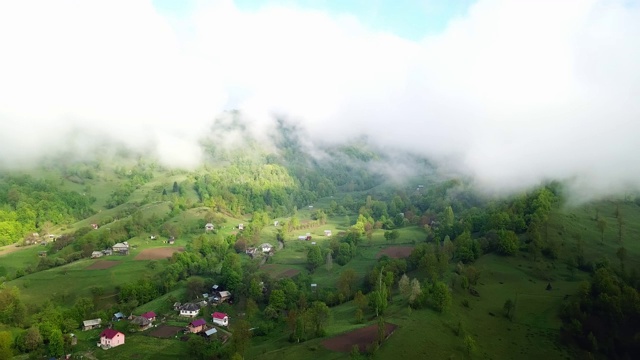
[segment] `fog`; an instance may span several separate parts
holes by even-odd
[[[5,166],[30,163],[57,148],[69,147],[69,133],[82,134],[89,145],[96,138],[114,139],[140,149],[152,148],[165,165],[192,168],[203,158],[197,141],[212,131],[213,119],[226,109],[240,109],[253,136],[267,142],[275,126],[274,114],[284,114],[301,123],[309,142],[339,142],[365,135],[379,147],[419,153],[476,180],[477,186],[492,194],[523,190],[547,180],[565,180],[575,198],[586,200],[640,189],[640,101],[640,4],[618,0],[511,1],[481,0],[470,7],[466,15],[451,20],[444,31],[414,41],[366,27],[353,17],[275,5],[251,12],[239,10],[231,1],[199,2],[187,14],[163,15],[149,2],[36,1],[0,2],[0,163]],[[219,131],[214,139],[230,143]]]

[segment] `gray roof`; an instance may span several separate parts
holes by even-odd
[[[90,326],[96,326],[101,324],[102,320],[98,318],[99,319],[95,319],[87,320],[83,321],[83,326],[87,327]]]
[[[199,305],[192,303],[186,303],[180,307],[180,310],[191,311],[196,311],[200,309]]]
[[[133,324],[143,326],[149,325],[151,322],[152,321],[148,319],[141,316],[137,316],[130,322]]]
[[[123,313],[119,312],[117,313],[116,314],[115,312],[114,317],[119,318],[123,318],[125,317]]]
[[[211,328],[213,329],[210,329],[206,331],[205,330],[205,335],[208,336],[210,336],[217,333],[217,329],[215,328]]]

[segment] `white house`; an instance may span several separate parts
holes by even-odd
[[[324,234],[326,237],[330,237],[332,235],[332,231],[330,230],[324,230]]]
[[[244,225],[243,224],[239,224],[238,227],[239,230],[243,230],[244,229]]]
[[[260,247],[264,253],[268,253],[269,252],[274,248],[271,244],[267,243],[263,243]]]
[[[181,306],[179,312],[180,316],[193,317],[197,316],[199,312],[200,308],[197,304],[191,303],[187,303]]]
[[[229,319],[227,313],[215,312],[212,315],[213,320],[214,324],[218,325],[219,326],[228,326]]]

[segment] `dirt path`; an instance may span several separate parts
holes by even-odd
[[[8,245],[0,247],[0,256],[8,254],[21,250],[28,248],[30,246],[27,246],[17,247],[16,244],[11,244],[9,245]]]

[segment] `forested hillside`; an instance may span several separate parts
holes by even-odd
[[[630,199],[566,209],[562,183],[551,182],[515,195],[496,197],[480,193],[471,181],[462,177],[442,177],[429,160],[407,154],[382,152],[361,139],[346,146],[319,146],[313,156],[294,130],[283,127],[275,150],[247,140],[246,148],[228,148],[205,143],[207,162],[195,170],[166,169],[149,157],[123,150],[112,157],[43,165],[27,171],[5,171],[0,180],[0,238],[6,245],[0,253],[0,320],[5,352],[34,356],[71,354],[101,358],[125,358],[146,348],[150,358],[279,358],[395,358],[400,353],[407,357],[500,358],[519,352],[522,358],[578,356],[628,357],[637,350],[637,292],[638,248],[630,239],[640,232],[635,220],[640,208]],[[174,302],[207,302],[203,315],[219,310],[231,315],[231,325],[218,340],[205,341],[196,335],[186,337],[187,342],[158,339],[124,321],[112,322],[112,313],[137,314],[152,311],[163,316],[160,327],[185,326],[173,308]],[[116,349],[94,351],[98,331],[77,332],[87,318],[97,318],[127,334],[127,344]],[[232,301],[212,305],[205,296],[214,284],[232,293]],[[376,328],[372,337],[357,342],[350,332]],[[398,162],[410,169],[401,180],[389,173]],[[126,244],[126,255],[106,255],[116,244]],[[166,353],[153,349],[158,341],[167,341]],[[78,345],[71,345],[71,333],[77,334]],[[486,324],[491,324],[492,332],[482,332]],[[387,340],[386,327],[395,331]],[[424,330],[423,321],[433,325]]]

